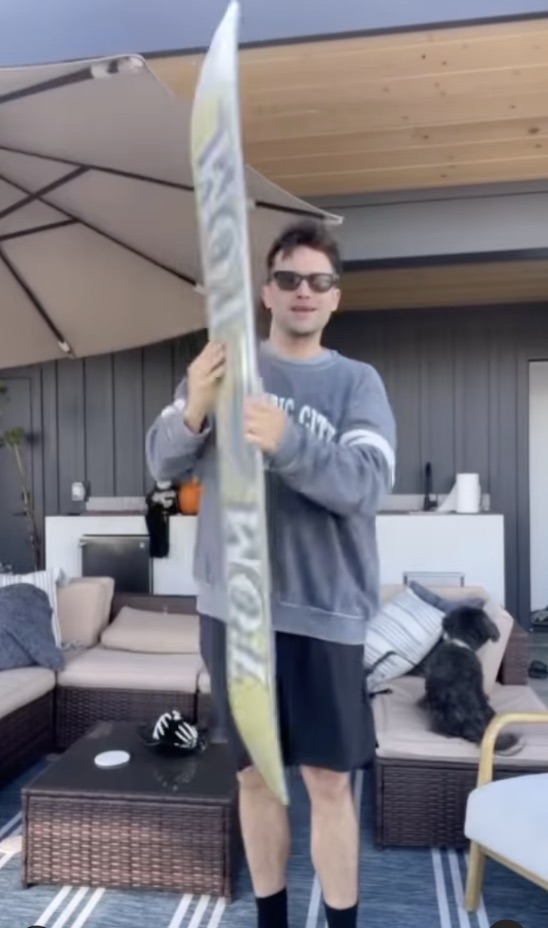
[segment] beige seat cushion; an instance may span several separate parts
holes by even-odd
[[[465,833],[468,838],[476,842],[493,854],[505,859],[535,877],[548,882],[548,773],[537,773],[495,781],[474,790],[468,798],[465,827]]]
[[[192,654],[153,654],[107,649],[100,645],[96,647],[70,656],[63,671],[59,672],[57,678],[59,686],[86,688],[105,688],[171,691],[187,693],[196,693],[198,675],[203,665],[201,656]]]
[[[114,579],[106,577],[90,578],[74,578],[65,585],[58,588],[57,599],[62,642],[66,645],[78,645],[91,648],[98,643],[101,633],[108,623],[114,591]]]
[[[197,615],[182,615],[139,610],[125,605],[111,624],[101,633],[101,644],[107,648],[129,651],[168,654],[198,654],[200,649],[199,621]]]
[[[43,696],[54,689],[56,680],[54,672],[48,669],[37,667],[27,667],[16,669],[0,671],[0,719]]]
[[[479,758],[479,748],[461,739],[447,738],[429,731],[425,712],[416,705],[424,691],[424,682],[421,678],[404,677],[390,683],[392,693],[376,696],[372,703],[378,744],[377,753],[378,757],[448,762],[477,762]],[[510,729],[522,733],[525,747],[517,755],[503,758],[505,766],[540,766],[548,768],[548,725],[527,725]],[[514,711],[542,711],[545,707],[532,689],[526,686],[503,686],[495,683],[490,700],[496,712],[500,713]]]

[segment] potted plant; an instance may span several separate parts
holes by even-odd
[[[30,543],[32,551],[34,570],[40,569],[41,563],[41,550],[40,539],[32,495],[30,488],[24,460],[23,447],[28,442],[28,438],[23,428],[18,426],[4,429],[2,427],[2,407],[9,399],[9,393],[7,385],[0,381],[0,418],[0,449],[6,449],[12,457],[20,481],[23,513],[27,521]]]

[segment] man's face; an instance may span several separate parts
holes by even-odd
[[[321,334],[331,315],[339,307],[340,295],[335,274],[329,258],[321,252],[305,247],[298,247],[289,255],[284,257],[281,253],[276,257],[269,282],[263,287],[263,302],[272,315],[272,325],[284,334],[294,338],[308,338]],[[300,280],[294,275],[313,276],[308,279]]]

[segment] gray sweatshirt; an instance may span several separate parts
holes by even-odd
[[[275,630],[349,644],[363,644],[366,620],[378,609],[379,573],[375,519],[383,499],[393,486],[395,467],[395,422],[381,378],[372,367],[327,350],[310,360],[295,360],[275,355],[268,343],[260,346],[259,367],[264,389],[289,417],[287,429],[276,453],[265,460],[266,474],[273,623]],[[214,420],[198,435],[185,425],[186,384],[183,380],[172,403],[159,415],[146,436],[147,463],[156,481],[180,481],[194,474],[202,480],[203,489],[193,567],[198,588],[197,611],[227,621]]]

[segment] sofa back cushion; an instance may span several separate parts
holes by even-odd
[[[494,600],[488,599],[484,607],[486,614],[492,619],[499,629],[500,637],[497,642],[489,641],[476,653],[482,665],[484,690],[487,695],[491,694],[495,686],[514,623],[513,618]]]
[[[489,594],[483,587],[477,586],[460,586],[428,585],[427,589],[440,596],[450,600],[458,600],[481,599],[486,602],[489,598]],[[407,588],[406,584],[385,584],[381,587],[380,594],[381,602],[385,602],[395,597],[398,593]]]
[[[476,653],[482,666],[484,685],[484,690],[487,695],[491,693],[496,682],[513,626],[513,619],[488,593],[482,586],[432,586],[427,589],[448,601],[460,602],[478,599],[483,600],[485,611],[498,627],[501,636],[497,642],[489,642]],[[402,591],[406,589],[405,585],[387,584],[381,588],[381,602],[386,603],[392,600]]]
[[[492,598],[484,588],[473,586],[463,587],[430,587],[434,592],[448,600],[453,600],[457,603],[478,598],[484,601],[483,609],[499,628],[500,636],[497,642],[488,642],[476,653],[482,666],[484,686],[484,691],[487,695],[491,693],[496,682],[513,626],[513,619],[496,600]]]
[[[139,610],[125,605],[108,627],[101,634],[101,646],[110,649],[147,653],[182,654],[200,654],[200,647],[199,621],[197,616],[173,613]]]
[[[455,604],[458,599],[453,595],[444,595],[429,587],[424,586],[416,581],[411,581],[409,585],[412,590],[422,599],[444,612],[445,614],[455,608]],[[467,595],[462,597],[461,602],[465,605],[475,608],[483,608],[486,601],[486,596],[474,595],[467,589]]]
[[[432,585],[428,588],[433,592],[449,600],[454,600],[458,601],[476,599],[480,599],[485,602],[489,599],[489,595],[485,588],[478,586],[442,586]]]
[[[85,647],[92,647],[98,644],[102,632],[109,620],[114,589],[114,579],[106,577],[73,578],[65,585],[58,588],[57,596],[61,639],[64,646]]]

